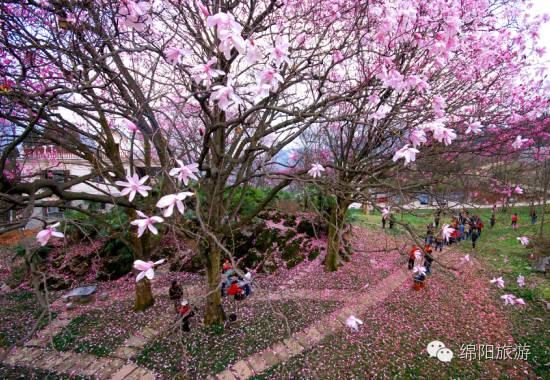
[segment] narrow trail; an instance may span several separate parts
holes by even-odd
[[[271,367],[280,364],[297,355],[313,347],[325,338],[345,328],[347,318],[351,315],[359,316],[369,307],[384,301],[392,292],[400,287],[406,280],[410,280],[411,272],[403,268],[395,271],[367,290],[362,292],[356,292],[342,291],[340,301],[346,302],[343,307],[304,329],[262,351],[256,353],[229,366],[223,371],[215,376],[211,376],[210,379],[226,380],[247,379],[262,373]],[[307,290],[305,294],[315,294],[315,291]],[[291,291],[296,295],[298,290]],[[443,254],[439,253],[436,257]]]

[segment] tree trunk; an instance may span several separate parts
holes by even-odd
[[[221,301],[221,292],[219,286],[221,280],[220,269],[221,254],[220,250],[211,239],[208,239],[209,246],[205,248],[206,250],[205,255],[207,263],[206,268],[207,277],[208,293],[206,300],[204,319],[204,324],[207,326],[222,324],[226,318]]]
[[[339,259],[339,253],[341,245],[342,234],[346,212],[350,203],[338,197],[336,203],[331,207],[328,231],[327,252],[325,260],[325,270],[328,272],[333,272],[338,269]]]
[[[548,189],[550,181],[550,160],[547,160],[544,164],[542,172],[542,176],[541,176],[543,184],[543,189],[542,206],[540,222],[539,236],[542,240],[544,228],[547,198]]]
[[[136,293],[134,309],[136,311],[143,311],[154,304],[154,299],[152,291],[151,282],[146,278],[145,278],[136,283]],[[131,234],[128,240],[129,240],[134,255],[134,259],[140,259],[145,261],[149,260],[151,252],[153,239],[147,234],[146,234],[140,238]]]
[[[136,283],[136,298],[134,307],[134,311],[142,311],[153,305],[155,301],[154,300],[152,292],[151,283],[147,278],[143,278],[143,279]]]

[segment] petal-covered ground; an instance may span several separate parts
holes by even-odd
[[[518,379],[533,376],[526,361],[518,359],[497,359],[497,347],[512,346],[521,342],[515,342],[509,332],[510,326],[500,304],[496,304],[489,283],[481,272],[477,263],[460,266],[461,254],[449,251],[443,257],[444,262],[461,270],[460,276],[449,272],[434,264],[434,272],[429,278],[428,287],[420,291],[411,290],[412,280],[406,282],[384,302],[367,309],[359,316],[364,322],[357,333],[347,330],[327,338],[314,348],[270,370],[257,378],[279,379],[284,378],[313,378],[320,379],[349,378],[463,378],[467,379],[490,378],[501,378]],[[426,347],[432,340],[439,340],[452,350],[454,357],[448,364],[428,355]],[[493,347],[495,359],[469,359],[461,356],[461,348],[465,350],[467,345]]]
[[[34,325],[38,323],[38,330],[47,324],[48,320],[45,316],[39,322],[38,319],[41,313],[33,293],[26,290],[18,290],[5,295],[0,296],[0,348],[4,347],[8,347],[17,342],[21,339],[27,336]],[[54,319],[56,315],[55,311],[52,315]]]
[[[229,365],[288,337],[293,333],[306,327],[342,305],[338,303],[307,300],[295,300],[267,302],[250,299],[244,302],[227,301],[225,307],[226,313],[236,313],[237,321],[226,323],[225,330],[220,328],[209,329],[199,326],[203,316],[200,306],[197,315],[193,317],[192,330],[187,333],[174,328],[165,336],[148,344],[137,358],[137,363],[158,371],[166,379],[173,379],[176,375],[180,378],[200,379],[222,371]]]
[[[325,272],[321,258],[310,261],[305,261],[288,270],[283,268],[270,275],[259,275],[255,283],[266,289],[323,289],[362,290],[380,281],[400,266],[403,258],[398,252],[391,249],[396,247],[396,241],[393,237],[360,227],[354,226],[352,242],[354,252],[348,262],[343,262],[343,266],[338,271],[330,273]]]
[[[53,337],[54,347],[60,351],[72,351],[80,353],[88,353],[98,356],[106,356],[110,354],[128,338],[134,333],[154,320],[160,315],[165,313],[170,304],[167,297],[157,297],[153,306],[142,312],[132,312],[133,301],[129,299],[124,299],[102,308],[96,308],[90,309],[74,318],[60,333]]]

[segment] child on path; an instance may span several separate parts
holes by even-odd
[[[516,229],[517,227],[518,217],[517,213],[515,213],[512,215],[511,222],[512,228]]]
[[[188,302],[187,300],[181,300],[181,305],[179,309],[179,313],[182,319],[182,330],[186,332],[190,332],[190,320],[195,314]]]
[[[417,254],[417,251],[419,254],[420,250],[419,247],[418,247],[415,245],[414,244],[409,253],[408,267],[409,271],[413,269]]]

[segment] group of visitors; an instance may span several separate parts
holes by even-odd
[[[476,243],[484,228],[484,224],[481,218],[476,215],[470,215],[468,211],[463,211],[452,217],[450,224],[453,231],[447,240],[443,234],[443,229],[440,229],[436,234],[440,220],[440,214],[439,210],[436,214],[434,222],[427,225],[425,242],[429,245],[434,245],[436,250],[442,251],[443,246],[446,244],[451,245],[467,239],[471,239],[473,248],[475,248]],[[494,214],[491,218],[491,226],[494,226],[495,219]]]
[[[242,277],[235,271],[229,260],[225,260],[222,267],[222,274],[221,293],[222,297],[227,296],[233,296],[235,300],[240,301],[244,300],[251,294],[252,290],[251,284],[252,276],[249,271]],[[186,332],[190,332],[190,325],[191,319],[195,314],[195,308],[190,305],[187,299],[183,299],[183,291],[177,280],[173,280],[169,289],[169,298],[173,303],[175,312],[181,319],[182,330]],[[230,321],[234,321],[238,318],[234,313],[229,316]]]

